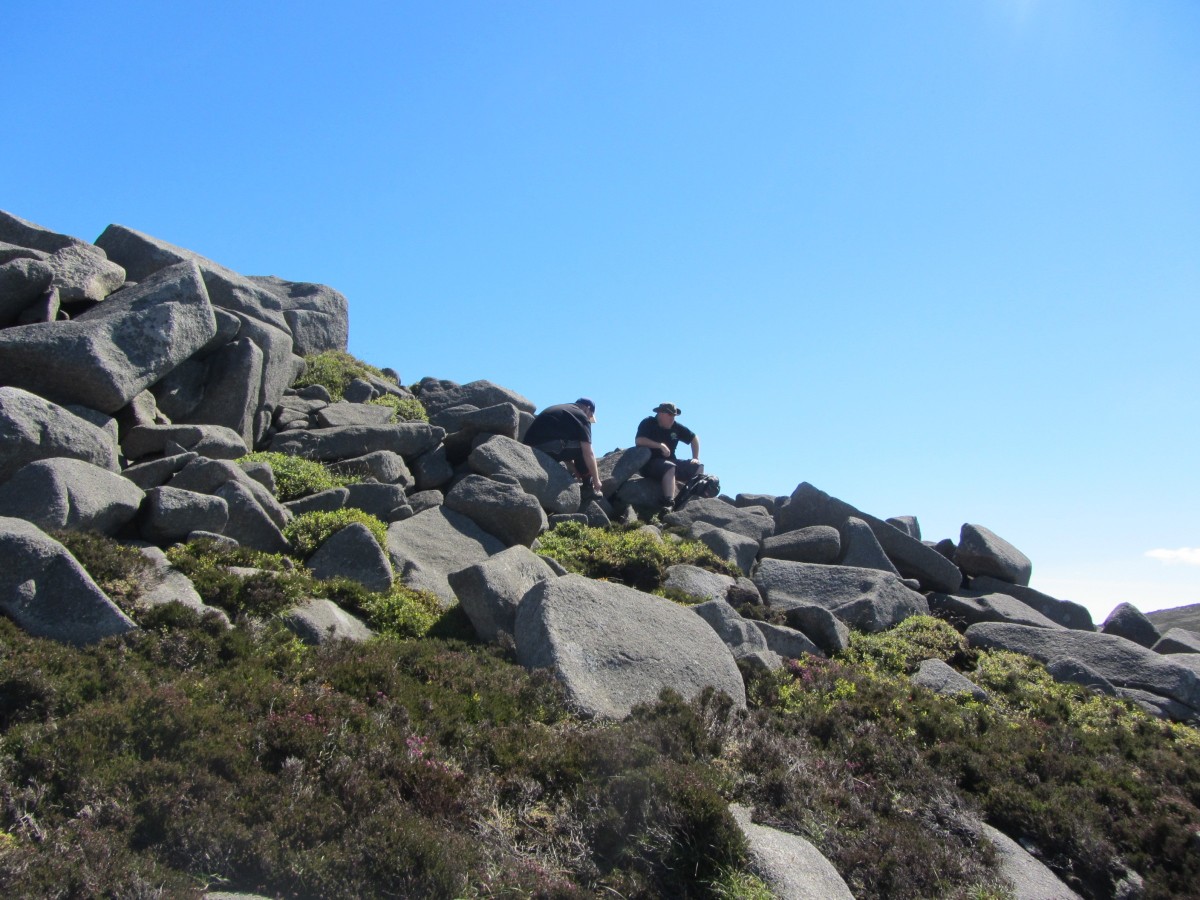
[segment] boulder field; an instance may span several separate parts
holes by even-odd
[[[644,448],[621,448],[599,459],[604,495],[585,499],[564,466],[519,441],[537,409],[523,395],[485,380],[462,384],[428,377],[406,389],[392,370],[355,379],[337,398],[321,385],[294,387],[312,354],[346,350],[349,328],[347,298],[326,286],[238,274],[209,259],[122,225],[111,225],[91,244],[0,211],[0,611],[31,633],[81,645],[136,628],[49,532],[60,529],[95,531],[138,545],[156,561],[155,602],[201,603],[189,582],[162,558],[161,548],[204,535],[271,552],[287,552],[286,525],[305,511],[351,508],[369,512],[388,525],[385,542],[361,525],[341,529],[309,558],[318,577],[351,576],[376,591],[400,582],[461,606],[484,642],[511,642],[522,665],[553,669],[582,716],[619,719],[668,687],[689,698],[713,687],[745,705],[742,672],[845,647],[849,630],[883,631],[914,615],[937,615],[957,626],[973,646],[1018,651],[1042,660],[1055,676],[1125,698],[1161,717],[1200,720],[1200,634],[1177,626],[1164,634],[1133,606],[1123,605],[1098,628],[1084,607],[1029,588],[1032,563],[1021,551],[980,523],[964,523],[956,539],[923,540],[916,516],[879,517],[802,481],[788,497],[749,493],[695,500],[657,522],[702,543],[743,575],[736,578],[686,566],[672,567],[667,587],[704,601],[691,608],[623,585],[571,575],[537,552],[539,535],[560,521],[648,523],[658,504],[658,487],[636,474],[649,455]],[[270,466],[243,459],[257,449],[320,461],[364,480],[280,503]],[[305,640],[367,639],[366,626],[328,601],[312,599],[284,616]],[[935,691],[979,691],[958,674],[930,664],[915,677]],[[807,852],[747,826],[761,839],[764,865]],[[734,606],[750,601],[782,611],[787,626],[743,619]],[[388,400],[421,403],[429,421],[393,422]]]

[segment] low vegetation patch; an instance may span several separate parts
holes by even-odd
[[[554,558],[570,571],[591,577],[617,581],[637,589],[650,592],[662,587],[668,567],[678,564],[690,564],[728,575],[740,574],[736,568],[718,557],[705,545],[692,541],[667,541],[639,528],[598,528],[568,521],[538,537],[538,551]]]
[[[243,456],[239,462],[264,462],[270,465],[275,477],[276,495],[281,502],[288,502],[326,490],[359,482],[360,478],[338,474],[321,462],[287,454],[271,451],[259,451]]]
[[[419,400],[414,397],[400,397],[393,394],[386,394],[367,402],[376,405],[385,406],[393,409],[393,421],[400,422],[428,422],[429,418],[426,410]]]
[[[364,362],[345,351],[331,350],[305,356],[305,371],[292,385],[297,389],[318,384],[324,387],[335,402],[343,399],[345,389],[356,379],[371,376],[379,378],[385,377],[380,369]]]
[[[367,527],[381,547],[386,547],[387,535],[387,526],[376,517],[362,510],[349,507],[331,511],[314,511],[297,516],[288,522],[283,532],[297,556],[307,560],[322,544],[336,533],[351,524],[361,524]]]

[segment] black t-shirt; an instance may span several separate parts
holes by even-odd
[[[554,440],[567,440],[591,443],[591,424],[587,412],[582,408],[574,404],[561,404],[548,407],[537,415],[527,431],[523,442],[531,447]]]
[[[669,459],[676,459],[676,447],[681,441],[690,444],[696,435],[689,429],[676,421],[670,429],[664,428],[658,423],[657,416],[651,416],[642,420],[637,429],[636,438],[648,438],[657,443],[666,443],[672,451]]]

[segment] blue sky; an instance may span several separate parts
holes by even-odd
[[[597,448],[629,446],[638,420],[663,399],[678,403],[727,492],[786,493],[805,480],[878,516],[916,514],[926,538],[956,537],[964,521],[988,526],[1033,559],[1033,586],[1088,605],[1099,619],[1123,599],[1146,611],[1200,601],[1200,400],[1200,5],[1190,0],[962,0],[718,3],[266,3],[46,3],[11,6],[0,34],[0,71],[9,90],[0,160],[0,207],[54,229],[93,240],[110,221],[148,232],[243,272],[330,284],[350,298],[351,352],[404,378],[491,379],[544,406],[586,394],[598,402]]]

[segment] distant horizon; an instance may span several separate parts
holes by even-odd
[[[631,445],[636,423],[661,401],[677,402],[726,492],[789,494],[803,480],[875,516],[916,515],[926,539],[957,538],[962,523],[983,524],[1031,558],[1034,589],[1087,606],[1098,624],[1121,601],[1147,612],[1199,602],[1200,323],[1200,3],[1008,0],[794,4],[773,0],[743,8],[691,3],[572,5],[313,3],[214,9],[208,4],[131,1],[113,9],[70,0],[10,9],[0,39],[0,74],[30,96],[10,106],[0,209],[89,241],[114,222],[184,247],[239,272],[330,284],[350,300],[350,353],[413,380],[495,381],[544,406],[586,395],[598,402],[597,449]]]

